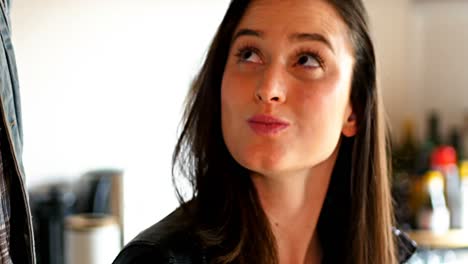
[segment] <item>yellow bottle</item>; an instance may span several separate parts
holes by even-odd
[[[468,229],[468,160],[466,160],[461,162],[459,169],[460,178],[461,186],[461,194],[462,200],[461,198],[462,207],[461,205],[462,213],[462,229]]]
[[[420,209],[418,215],[418,227],[422,229],[429,229],[437,233],[443,233],[449,230],[450,224],[450,215],[446,202],[444,194],[444,177],[440,171],[428,171],[424,177],[424,186],[427,193],[426,201]]]

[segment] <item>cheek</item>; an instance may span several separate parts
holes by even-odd
[[[240,76],[231,70],[228,69],[227,68],[222,80],[221,89],[221,99],[222,105],[229,107],[235,105],[241,104],[245,99],[248,85],[244,79]]]
[[[221,106],[222,120],[223,126],[226,125],[232,124],[231,120],[232,121],[236,112],[239,107],[240,102],[240,97],[238,84],[233,80],[235,79],[228,74],[223,77],[223,80],[221,86]]]
[[[242,75],[231,66],[226,69],[221,86],[221,107],[223,122],[227,123],[233,120],[234,124],[226,124],[226,126],[236,126],[235,121],[239,122],[239,119],[243,119],[247,118],[248,110],[252,108],[255,85],[255,77]]]
[[[339,111],[337,102],[334,97],[330,95],[316,94],[315,96],[305,97],[302,103],[302,107],[300,115],[301,122],[304,126],[303,130],[305,133],[304,137],[312,138],[322,141],[335,137],[333,135],[341,133],[339,125],[341,121],[338,114]]]
[[[241,79],[229,72],[225,72],[221,86],[221,108],[222,128],[223,134],[225,141],[229,141],[236,140],[236,136],[234,131],[240,131],[241,125],[241,121],[243,120],[246,106],[247,102],[246,90]]]
[[[232,83],[231,79],[232,79],[229,74],[225,73],[222,80],[221,87],[221,101],[223,104],[227,97],[231,96],[231,94],[233,91],[232,86],[231,88]]]
[[[347,100],[342,100],[347,96],[342,84],[337,80],[332,80],[317,85],[310,89],[299,89],[303,92],[298,93],[294,103],[299,106],[296,110],[296,114],[299,119],[302,126],[300,130],[302,134],[301,137],[304,141],[309,143],[304,145],[305,148],[321,149],[320,154],[321,159],[328,157],[333,151],[338,143],[342,130],[344,111],[346,106]]]
[[[341,126],[343,123],[343,118],[347,107],[349,103],[350,83],[350,76],[348,76],[347,71],[340,74],[339,70],[335,72],[309,89],[302,89],[302,93],[301,95],[304,99],[303,106],[303,110],[321,119],[322,122],[335,122]]]
[[[322,125],[339,121],[338,119],[341,119],[343,111],[345,107],[345,101],[343,100],[342,89],[339,82],[335,81],[330,81],[316,84],[312,86],[299,89],[300,92],[295,96],[293,104],[298,106],[297,108],[298,114],[301,118],[310,120],[310,124],[322,123]]]
[[[231,105],[232,101],[233,100],[228,100],[228,98],[232,98],[233,89],[229,86],[229,82],[226,82],[224,77],[223,79],[221,89],[221,116],[223,136],[226,137],[225,132],[230,130],[230,128],[225,126],[232,124],[231,119],[232,121],[232,110],[230,110],[234,107]]]
[[[246,146],[245,145],[245,141],[246,135],[242,125],[246,114],[246,103],[247,103],[243,89],[242,83],[239,78],[237,78],[231,74],[224,74],[221,89],[221,124],[223,140],[230,154],[236,161],[246,167],[246,163],[244,157],[249,156],[244,154]]]

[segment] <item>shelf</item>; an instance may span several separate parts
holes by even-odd
[[[406,232],[409,237],[415,241],[420,247],[424,247],[432,249],[449,249],[464,248],[468,248],[468,230],[454,229],[449,231],[445,233],[439,234],[429,230],[424,230],[410,231]]]

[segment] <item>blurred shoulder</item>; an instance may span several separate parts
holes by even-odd
[[[135,263],[139,264],[154,263],[162,263],[160,264],[169,263],[175,263],[171,261],[171,256],[169,252],[162,249],[156,245],[140,243],[130,243],[121,251],[113,262],[113,264],[126,264]]]
[[[206,263],[206,258],[201,247],[200,247],[188,214],[182,208],[178,208],[159,222],[143,231],[138,235],[128,244],[124,248],[113,262],[115,264],[140,263],[176,263],[191,264]]]

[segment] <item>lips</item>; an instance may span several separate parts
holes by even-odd
[[[267,115],[255,115],[248,119],[247,121],[251,129],[256,133],[262,135],[272,135],[277,134],[285,129],[291,125],[286,121],[280,119],[273,116]]]

